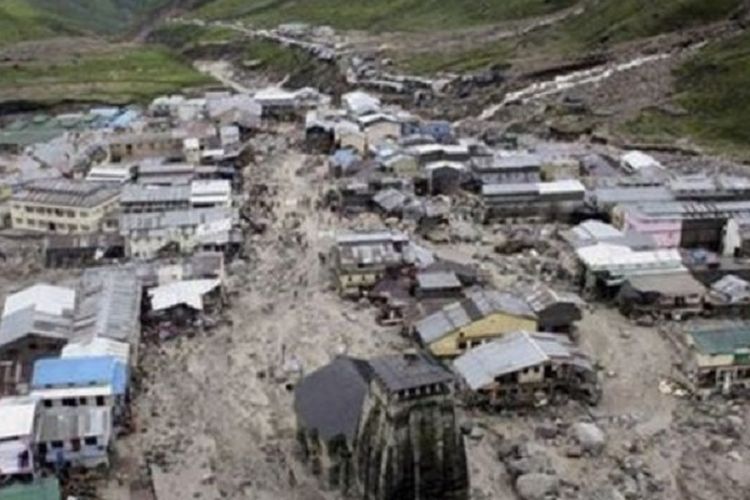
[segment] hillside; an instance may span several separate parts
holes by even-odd
[[[29,40],[65,35],[80,35],[89,33],[106,34],[117,34],[129,28],[155,10],[173,2],[169,0],[0,0],[0,45]]]
[[[506,20],[546,14],[575,4],[576,0],[374,0],[362,1],[340,0],[212,0],[195,12],[197,16],[207,19],[243,19],[259,25],[274,25],[284,22],[300,21],[316,24],[325,24],[344,29],[364,29],[376,31],[405,31],[458,28],[485,24]]]

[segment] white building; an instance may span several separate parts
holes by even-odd
[[[35,427],[39,417],[39,408],[38,399],[27,397],[11,397],[0,399],[0,478],[11,476],[22,476],[34,474],[34,451],[33,447]]]

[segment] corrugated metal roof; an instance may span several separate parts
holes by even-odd
[[[124,204],[160,203],[171,202],[189,202],[191,194],[191,187],[184,185],[168,186],[152,185],[128,184],[123,187],[120,202]]]
[[[712,355],[717,355],[750,354],[750,325],[743,324],[736,327],[710,330],[699,330],[688,332],[689,339],[694,347],[702,353]]]
[[[568,360],[576,364],[580,364],[586,359],[569,339],[561,335],[539,332],[531,333],[523,331],[509,333],[501,338],[470,350],[459,357],[453,362],[454,369],[466,382],[473,391],[491,385],[497,377],[541,364],[551,359]]]
[[[437,271],[435,272],[424,272],[418,273],[416,277],[418,286],[421,290],[437,290],[461,288],[461,284],[455,273],[446,271]]]
[[[128,384],[128,370],[126,365],[113,356],[97,356],[99,357],[54,358],[37,360],[34,364],[34,369],[31,384],[32,389],[40,389],[58,387],[68,387],[92,385],[111,385],[115,394],[124,394]]]
[[[32,305],[28,307],[17,311],[3,318],[0,324],[0,345],[6,345],[18,339],[31,334],[37,335],[42,337],[66,340],[73,336],[72,319],[70,316],[55,316],[37,312]]]
[[[140,313],[142,290],[142,285],[137,275],[131,267],[111,267],[87,269],[82,277],[79,296],[81,297],[74,318],[74,328],[77,337],[89,340],[103,337],[125,342],[131,342],[137,340],[140,334]]]
[[[91,182],[80,180],[58,179],[39,179],[26,184],[23,190],[13,195],[13,200],[20,202],[78,208],[89,208],[96,207],[117,197],[120,192],[119,188],[114,187],[110,184]]]
[[[126,343],[102,337],[97,337],[84,342],[72,342],[66,345],[62,350],[61,357],[64,358],[111,356],[126,364],[129,364],[130,358],[130,346]]]
[[[0,500],[60,500],[61,496],[58,479],[54,477],[46,477],[42,478],[38,478],[29,483],[15,483],[0,488]]]

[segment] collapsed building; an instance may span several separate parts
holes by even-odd
[[[412,354],[379,357],[369,361],[340,357],[301,380],[295,390],[295,410],[298,426],[298,437],[305,460],[327,486],[369,500],[413,499],[456,500],[468,499],[468,473],[463,438],[459,430],[454,397],[454,379],[451,373],[424,356]]]

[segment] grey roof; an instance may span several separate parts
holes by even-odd
[[[330,363],[306,376],[296,385],[294,397],[294,408],[300,425],[308,430],[316,430],[321,439],[327,441],[337,436],[343,436],[351,442],[356,435],[365,397],[368,391],[371,369],[366,361],[340,356]]]
[[[13,200],[27,203],[87,208],[96,207],[117,197],[120,191],[108,183],[100,183],[63,179],[40,179],[26,184],[23,190],[13,195]]]
[[[461,288],[461,283],[455,273],[444,271],[435,271],[431,272],[424,272],[418,273],[416,278],[417,280],[418,287],[423,290],[437,290]]]
[[[577,294],[566,292],[558,292],[542,284],[538,284],[529,288],[524,291],[524,299],[534,312],[538,314],[553,305],[563,303],[572,304],[580,307],[585,303]]]
[[[381,190],[373,196],[373,202],[387,212],[392,212],[402,208],[408,199],[407,195],[393,188],[388,188],[390,189]]]
[[[493,196],[504,196],[527,195],[539,195],[539,187],[538,183],[531,182],[533,183],[519,183],[497,184],[486,184],[482,186],[482,196],[488,197]]]
[[[120,200],[121,204],[150,203],[179,202],[181,201],[189,202],[191,194],[191,187],[188,185],[158,186],[135,184],[128,184],[123,187],[122,194]]]
[[[594,190],[592,197],[598,204],[610,205],[614,205],[622,203],[634,203],[648,201],[669,201],[674,200],[674,195],[666,186],[618,186],[616,187],[601,187]]]
[[[473,158],[471,164],[473,170],[479,172],[492,172],[523,169],[523,170],[532,169],[537,170],[541,168],[542,160],[539,155],[524,153],[519,154],[507,155],[480,156]]]
[[[687,295],[698,295],[706,293],[706,288],[689,273],[675,273],[633,276],[628,278],[628,283],[632,289],[642,293],[656,293],[664,295],[684,296]]]
[[[477,390],[493,383],[496,377],[515,372],[530,367],[539,365],[551,359],[566,360],[586,366],[590,366],[588,360],[574,345],[568,338],[562,335],[538,332],[534,333],[521,331],[508,334],[501,338],[470,350],[456,359],[453,364],[454,369],[465,381],[472,390]]]
[[[389,242],[408,242],[408,237],[404,234],[399,232],[383,231],[371,231],[367,232],[345,233],[337,235],[336,239],[337,245],[352,245],[367,244]]]
[[[450,304],[417,322],[415,329],[422,342],[426,344],[432,343],[456,330],[494,313],[503,313],[530,318],[535,318],[535,314],[529,306],[522,298],[510,293],[493,290],[480,290],[472,293],[464,300]]]
[[[76,336],[88,339],[102,337],[125,342],[136,341],[140,334],[140,313],[142,294],[142,285],[133,267],[113,267],[87,269],[82,278],[79,296],[81,298],[75,313],[74,324]]]
[[[124,239],[118,234],[97,232],[99,233],[81,234],[52,234],[45,237],[45,247],[47,250],[54,249],[75,249],[98,248],[106,248],[124,245]]]
[[[419,354],[406,354],[404,355],[392,355],[376,358],[370,361],[374,377],[387,392],[392,393],[414,388],[422,387],[428,385],[453,382],[453,375],[437,362]]]
[[[631,231],[623,232],[611,225],[597,220],[587,220],[572,228],[560,233],[561,237],[572,246],[577,248],[594,245],[600,243],[608,243],[618,245],[623,245],[633,249],[651,249],[656,248],[656,243],[651,235],[646,234],[635,231]]]
[[[65,340],[69,340],[72,336],[72,319],[67,316],[62,317],[37,311],[35,307],[32,305],[16,311],[3,317],[0,323],[0,346],[7,345],[15,341],[28,335],[37,335],[42,337]]]

